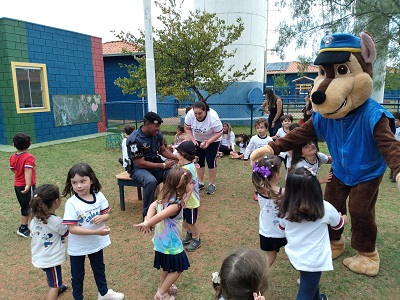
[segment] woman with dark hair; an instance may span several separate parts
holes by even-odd
[[[262,110],[263,108],[264,112],[268,114],[268,120],[269,130],[270,136],[275,136],[278,130],[278,129],[282,127],[281,120],[282,115],[283,117],[283,104],[281,98],[280,98],[276,95],[272,89],[266,89],[264,92],[265,99],[266,99],[262,105]]]
[[[185,121],[185,132],[196,147],[196,155],[198,158],[198,163],[200,167],[197,172],[198,174],[199,188],[200,190],[205,188],[204,179],[205,165],[205,161],[207,162],[209,177],[209,184],[206,193],[209,194],[213,194],[216,189],[215,185],[216,171],[216,159],[223,131],[223,127],[217,112],[209,107],[207,103],[203,101],[198,101],[193,104],[193,108],[186,114]]]

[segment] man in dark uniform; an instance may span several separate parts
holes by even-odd
[[[128,154],[130,156],[132,167],[131,178],[143,184],[143,216],[145,217],[151,203],[154,202],[154,196],[157,185],[165,180],[170,168],[174,166],[178,162],[178,158],[164,146],[162,133],[160,131],[160,126],[163,121],[159,115],[153,112],[149,112],[144,115],[144,124],[138,129],[131,133],[127,140]],[[166,158],[168,160],[163,161],[160,155]]]

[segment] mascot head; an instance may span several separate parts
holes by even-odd
[[[321,42],[319,54],[315,60],[314,64],[319,66],[319,74],[314,82],[314,86],[311,93],[311,99],[314,111],[320,113],[324,118],[335,119],[343,118],[353,110],[360,106],[370,97],[373,86],[373,80],[372,63],[376,57],[376,51],[375,44],[370,34],[363,32],[360,38],[349,34],[339,33],[325,36]]]

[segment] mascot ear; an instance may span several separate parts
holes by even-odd
[[[274,152],[272,148],[268,145],[261,146],[263,147],[258,148],[251,153],[250,157],[251,163],[252,165],[259,160],[265,156],[270,156],[274,155]]]
[[[361,35],[361,50],[362,48],[361,54],[363,58],[366,63],[372,63],[376,58],[376,49],[375,44],[371,35],[367,32],[362,32]]]

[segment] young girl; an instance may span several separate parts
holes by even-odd
[[[226,122],[224,123],[223,124],[223,132],[221,141],[218,152],[218,157],[222,157],[226,155],[230,154],[231,151],[235,151],[235,135],[230,124],[231,123]]]
[[[197,173],[196,168],[194,162],[196,149],[194,145],[191,141],[183,141],[177,148],[177,156],[179,160],[178,165],[187,170],[191,172],[193,184],[194,184],[193,192],[191,193],[185,206],[183,210],[183,226],[187,231],[186,235],[182,242],[186,247],[186,251],[192,252],[196,250],[200,247],[202,243],[199,234],[199,229],[197,225],[197,221],[199,208],[200,204],[200,198],[198,184]]]
[[[300,271],[300,283],[298,293],[296,299],[327,299],[326,295],[319,293],[319,283],[322,271],[326,271],[333,270],[332,257],[327,224],[335,231],[341,228],[348,222],[347,215],[342,215],[329,203],[323,200],[322,190],[314,171],[305,167],[300,167],[289,174],[286,183],[285,195],[282,202],[280,203],[278,217],[280,217],[279,226],[285,232],[287,240],[285,251],[291,263],[296,270]]]
[[[238,140],[237,138],[236,144],[239,148],[239,152],[234,151],[234,150],[230,152],[230,158],[241,159],[243,159],[246,148],[249,142],[249,138],[247,134],[242,133],[238,135]]]
[[[270,157],[265,157],[261,159],[253,165],[252,181],[257,193],[259,206],[260,206],[259,226],[260,242],[260,248],[266,252],[267,259],[269,266],[272,266],[281,247],[285,246],[287,242],[285,235],[278,227],[279,221],[277,215],[279,211],[278,208],[278,202],[284,193],[284,189],[278,186],[278,183],[281,178],[280,172],[281,162],[277,156],[272,156]]]
[[[246,165],[252,151],[265,145],[272,141],[273,141],[273,139],[267,135],[268,126],[268,122],[265,118],[261,118],[256,120],[255,124],[255,128],[257,132],[257,135],[255,135],[251,138],[249,143],[245,150],[244,157],[245,165]]]
[[[154,267],[158,269],[162,268],[160,276],[160,284],[154,299],[158,300],[163,299],[175,299],[174,296],[177,292],[177,288],[174,284],[184,270],[186,270],[191,266],[184,251],[180,235],[182,231],[182,227],[183,207],[193,190],[193,184],[191,172],[180,167],[176,167],[170,171],[163,186],[162,195],[162,199],[159,199],[150,205],[145,221],[139,224],[133,225],[148,233],[148,228],[155,225],[153,241],[155,250]]]
[[[291,168],[289,172],[294,169],[306,166],[310,168],[317,174],[321,164],[332,164],[332,158],[321,152],[318,152],[317,147],[314,141],[311,141],[306,144],[300,147],[294,148],[292,151]],[[332,177],[332,173],[330,172],[318,180],[321,184],[326,183],[330,181]]]
[[[107,200],[101,192],[101,185],[94,172],[88,164],[84,163],[78,163],[69,170],[62,196],[73,195],[66,201],[63,223],[67,225],[70,232],[68,246],[68,253],[70,257],[71,273],[72,293],[75,300],[83,300],[83,285],[85,273],[85,257],[88,256],[94,276],[98,291],[98,299],[124,299],[124,294],[108,289],[105,272],[105,267],[103,255],[103,249],[111,243],[109,238],[110,228],[106,226],[104,222],[108,221],[110,208]]]
[[[68,227],[62,224],[62,218],[55,215],[56,210],[59,208],[62,202],[59,190],[57,186],[50,184],[44,184],[36,189],[33,197],[30,202],[32,219],[29,226],[31,231],[32,238],[31,243],[32,263],[36,268],[40,268],[46,272],[49,289],[45,300],[52,300],[57,299],[58,295],[65,291],[68,287],[62,281],[62,277],[61,264],[66,261],[66,253],[65,238],[68,234]]]
[[[238,249],[223,260],[221,267],[220,272],[214,272],[212,275],[213,286],[216,292],[214,299],[217,300],[235,300],[239,299],[246,300],[265,300],[265,297],[261,295],[266,295],[268,288],[268,271],[266,258],[257,251],[252,249]]]

